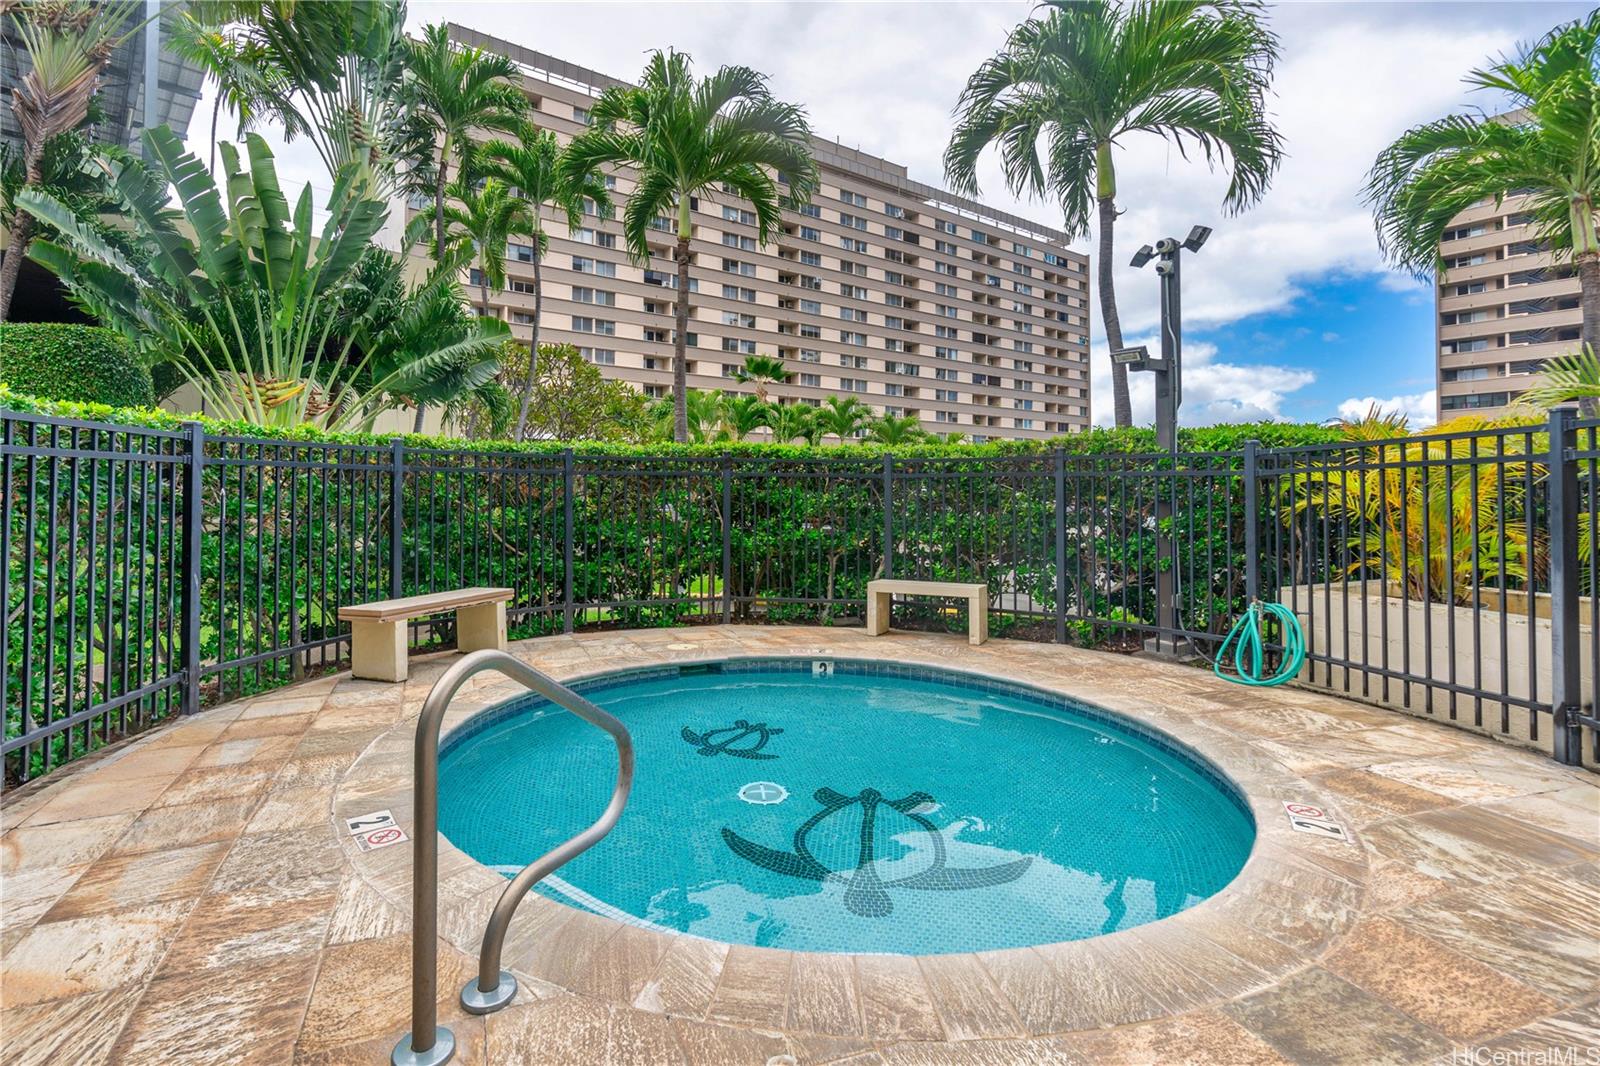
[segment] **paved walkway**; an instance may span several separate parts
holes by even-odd
[[[1600,778],[1448,727],[1307,692],[1240,690],[1197,670],[1044,645],[998,641],[973,649],[960,637],[794,627],[716,627],[543,638],[514,645],[514,652],[560,679],[634,665],[756,654],[885,657],[981,671],[1076,694],[1156,724],[1204,752],[1245,787],[1261,827],[1257,848],[1236,883],[1175,918],[1093,940],[969,956],[908,957],[808,955],[660,937],[530,896],[514,926],[505,961],[526,979],[516,1005],[485,1020],[463,1016],[454,997],[470,974],[483,903],[503,882],[446,845],[442,852],[441,1020],[457,1033],[460,1063],[1117,1063],[1446,1062],[1461,1048],[1586,1056],[1600,1028]],[[358,855],[335,819],[389,805],[409,825],[407,751],[417,708],[449,655],[418,662],[404,686],[325,678],[204,712],[8,796],[0,810],[1,1053],[10,1064],[381,1063],[407,1024],[409,848]],[[1280,802],[1311,796],[1355,832],[1352,844],[1288,832]],[[511,690],[485,677],[449,724]]]

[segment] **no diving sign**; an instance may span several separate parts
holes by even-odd
[[[390,810],[385,809],[364,815],[346,819],[347,828],[359,849],[364,852],[378,849],[403,842],[409,839],[404,830],[397,825]]]
[[[1329,819],[1323,809],[1315,805],[1285,801],[1283,805],[1292,830],[1349,843],[1351,839],[1342,825]]]

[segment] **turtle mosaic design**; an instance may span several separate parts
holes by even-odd
[[[851,797],[824,786],[813,794],[820,808],[793,833],[793,852],[779,851],[751,841],[724,827],[720,835],[737,856],[781,875],[821,882],[831,879],[845,882],[844,904],[851,913],[866,917],[884,917],[894,909],[887,888],[894,887],[930,891],[951,891],[991,887],[1011,882],[1022,876],[1033,862],[1031,856],[983,868],[948,868],[945,841],[939,829],[918,809],[933,802],[933,796],[919,790],[899,799],[889,799],[870,787]],[[914,874],[883,880],[878,873],[874,839],[880,805],[890,807],[927,833],[933,860],[926,868]],[[807,837],[820,823],[857,805],[862,809],[858,859],[853,871],[835,870],[824,865],[807,846]]]
[[[768,760],[777,758],[777,754],[769,754],[762,751],[772,737],[784,733],[782,728],[770,727],[764,723],[752,723],[740,718],[731,726],[698,733],[687,726],[682,727],[681,735],[686,742],[696,746],[699,754],[706,756],[725,754],[747,759]],[[743,746],[735,746],[748,738],[754,738],[753,743]]]

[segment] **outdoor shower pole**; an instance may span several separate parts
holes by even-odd
[[[1148,370],[1155,374],[1156,426],[1158,446],[1157,473],[1163,460],[1169,464],[1165,489],[1161,489],[1159,476],[1154,508],[1156,524],[1157,556],[1155,637],[1146,640],[1146,650],[1160,654],[1163,632],[1172,635],[1174,655],[1181,652],[1180,621],[1178,609],[1177,562],[1171,528],[1177,489],[1177,416],[1181,401],[1182,314],[1181,309],[1181,252],[1196,252],[1205,244],[1212,230],[1197,224],[1183,241],[1170,237],[1140,248],[1130,263],[1137,269],[1160,257],[1155,269],[1160,280],[1161,310],[1160,358],[1152,359],[1144,347],[1117,350],[1111,353],[1113,363],[1135,370]]]
[[[1155,509],[1158,569],[1157,576],[1157,627],[1155,649],[1159,654],[1163,633],[1170,633],[1175,654],[1179,649],[1175,551],[1171,533],[1172,499],[1176,492],[1177,412],[1179,403],[1181,344],[1180,248],[1175,240],[1169,238],[1157,245],[1162,258],[1157,268],[1160,282],[1161,361],[1155,372],[1155,410],[1158,451],[1170,458],[1172,468],[1156,498]]]

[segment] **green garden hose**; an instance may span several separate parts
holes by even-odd
[[[1297,617],[1283,604],[1255,601],[1233,626],[1217,653],[1213,666],[1216,676],[1228,681],[1245,685],[1263,687],[1280,685],[1294,678],[1302,668],[1306,655],[1305,635]],[[1277,621],[1281,634],[1283,653],[1279,669],[1269,676],[1263,676],[1264,640],[1262,631],[1263,615]],[[1232,647],[1232,672],[1224,671],[1223,666]]]

